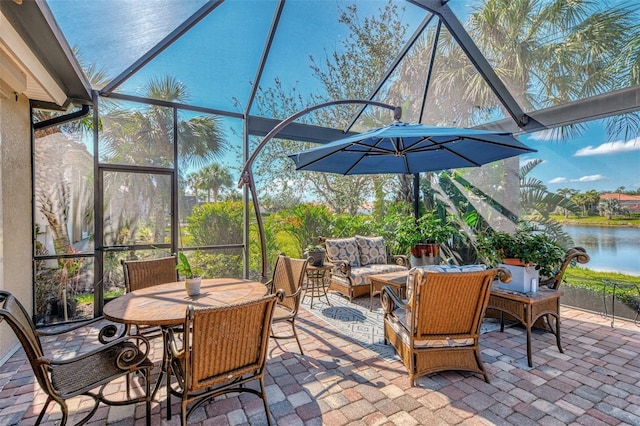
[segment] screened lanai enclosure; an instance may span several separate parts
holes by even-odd
[[[267,279],[278,252],[297,257],[320,236],[384,235],[391,251],[401,248],[392,243],[399,217],[411,215],[417,198],[421,214],[429,212],[452,221],[461,232],[449,245],[448,260],[455,262],[475,261],[474,237],[488,228],[514,230],[519,217],[567,239],[549,216],[556,208],[577,212],[579,207],[527,174],[544,159],[531,153],[478,167],[410,175],[343,175],[297,171],[287,155],[394,122],[393,112],[372,103],[341,103],[319,108],[313,106],[340,100],[364,100],[402,107],[402,122],[511,132],[525,143],[528,136],[556,146],[597,126],[606,130],[606,140],[640,143],[640,6],[637,1],[471,0],[238,0],[216,1],[182,0],[135,1],[27,0],[1,2],[1,14],[54,65],[61,54],[72,60],[62,83],[72,95],[62,108],[45,95],[32,102],[34,134],[34,312],[40,324],[98,315],[106,301],[124,292],[121,259],[162,257],[182,250],[210,277],[228,276]],[[257,218],[247,186],[238,185],[244,164],[255,153],[252,174],[261,210]],[[301,111],[300,117],[286,125],[263,147],[260,141],[278,124]],[[266,257],[269,263],[263,269],[257,219],[264,223]],[[68,48],[59,51],[49,47],[53,40]],[[565,158],[554,167],[570,167],[571,158]],[[601,169],[617,167],[602,160]]]

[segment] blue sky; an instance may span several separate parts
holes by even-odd
[[[204,0],[155,0],[155,7],[149,10],[149,0],[143,2],[124,0],[97,0],[91,1],[49,0],[50,5],[63,30],[73,29],[73,34],[65,32],[72,46],[79,46],[84,63],[96,63],[99,68],[108,63],[107,71],[113,78],[158,42],[163,36],[200,6]],[[540,157],[544,162],[533,169],[529,176],[539,179],[552,191],[562,188],[576,189],[582,192],[594,189],[598,191],[612,191],[622,186],[630,190],[640,189],[640,134],[628,140],[608,140],[602,121],[590,122],[581,136],[568,141],[548,141],[540,134],[519,136],[520,140],[539,152],[521,157],[522,163]],[[336,21],[337,16],[330,16],[323,22],[299,22],[290,29],[296,36],[284,41],[275,41],[275,49],[285,54],[291,66],[277,68],[288,75],[265,75],[262,82],[268,82],[279,76],[286,82],[296,81],[295,70],[305,66],[307,75],[309,59],[305,52],[311,52],[309,44],[317,44],[326,48],[336,44],[335,40],[327,39],[334,29],[324,31],[317,27]],[[202,97],[228,103],[233,95],[242,97],[241,93],[248,93],[250,80],[254,77],[255,64],[246,63],[242,68],[253,71],[245,76],[238,71],[220,85],[214,74],[205,76],[210,86],[201,93],[194,94],[194,98]],[[197,58],[204,64],[212,58],[223,58],[218,71],[233,62],[236,53],[248,48],[245,40],[236,40],[236,44],[227,45],[240,37],[231,38],[223,43],[210,43],[209,51]],[[195,79],[199,81],[204,78],[188,68],[187,61],[176,63],[173,54],[153,61],[148,66],[150,72],[156,66],[175,74],[183,80]],[[303,12],[312,7],[322,7],[327,3],[292,0],[287,9],[290,13]],[[249,29],[259,35],[268,28],[270,18],[261,13],[254,16]],[[478,0],[453,0],[448,4],[464,22],[469,4],[475,4]],[[240,3],[251,10],[256,7],[273,7],[275,0],[265,2],[250,2]],[[142,74],[125,84],[136,86],[144,82],[149,74]],[[239,22],[216,22],[225,28],[232,26],[238,27]],[[299,83],[299,88],[318,83],[306,80]],[[379,3],[360,3],[359,6],[379,7]],[[135,28],[136,37],[132,37],[127,29]],[[115,50],[109,47],[122,45],[127,48]],[[310,33],[317,34],[312,40],[305,36]],[[261,52],[257,50],[250,57],[257,58]],[[97,31],[109,27],[109,33]],[[245,13],[237,19],[248,19]],[[218,53],[226,44],[228,49]],[[192,37],[200,37],[196,31]],[[231,34],[230,29],[222,34]],[[124,30],[113,31],[114,27]],[[174,48],[181,50],[178,43]]]
[[[519,137],[522,142],[539,152],[521,156],[521,162],[526,162],[536,158],[544,160],[530,172],[530,176],[540,179],[552,192],[562,188],[575,189],[583,192],[593,189],[600,191],[612,191],[622,186],[627,190],[635,190],[640,188],[640,135],[627,141],[619,140],[608,141],[603,122],[599,120],[588,123],[587,127],[582,136],[563,142],[544,140],[544,134],[523,135]]]

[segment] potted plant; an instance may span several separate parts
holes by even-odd
[[[309,260],[309,264],[315,266],[323,266],[324,264],[325,253],[325,249],[323,245],[315,245],[310,244],[306,248],[303,254],[303,256]]]
[[[188,258],[182,251],[178,255],[178,261],[176,268],[181,277],[185,277],[185,288],[187,291],[188,295],[193,296],[199,294],[202,277],[204,271],[197,267],[192,267]]]
[[[509,266],[513,276],[512,287],[523,285],[524,291],[531,291],[530,281],[533,279],[537,281],[540,276],[545,277],[553,276],[556,269],[564,257],[565,249],[552,239],[548,234],[526,226],[519,226],[516,232],[512,234],[505,232],[495,231],[478,238],[478,254],[491,266],[502,264]],[[527,268],[527,273],[511,268]],[[523,276],[521,284],[519,276]]]
[[[443,220],[434,213],[436,212],[431,212],[424,215],[419,219],[418,224],[420,232],[427,247],[427,251],[426,256],[435,257],[439,256],[440,244],[444,243],[456,234],[459,230],[447,219]]]
[[[455,235],[458,231],[450,221],[441,219],[435,212],[430,212],[423,215],[417,220],[410,216],[405,216],[399,219],[399,223],[396,229],[396,243],[406,252],[411,252],[411,265],[430,264],[435,264],[439,263],[439,257],[440,245]]]

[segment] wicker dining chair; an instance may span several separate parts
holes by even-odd
[[[176,256],[170,256],[161,258],[138,260],[122,260],[126,291],[129,292],[165,283],[176,282],[179,278],[177,270],[177,260]],[[157,327],[152,327],[141,325],[132,330],[134,334],[142,334],[149,338],[160,337],[162,331]]]
[[[181,424],[186,425],[189,417],[196,409],[206,402],[220,395],[233,392],[248,392],[259,396],[263,401],[268,424],[272,425],[264,385],[264,377],[269,339],[269,332],[277,297],[284,297],[281,291],[278,296],[270,295],[251,301],[231,305],[209,308],[195,308],[191,305],[187,308],[182,337],[176,336],[172,329],[168,329],[170,365],[171,373],[177,379],[173,383],[167,382],[167,419],[171,420],[171,394],[181,398]],[[259,381],[259,391],[244,385],[255,380]],[[187,406],[195,401],[191,407]]]
[[[470,371],[482,374],[488,384],[489,378],[481,360],[479,346],[480,331],[485,311],[489,298],[493,279],[497,274],[504,283],[510,281],[510,272],[499,268],[476,272],[431,272],[415,267],[409,272],[413,283],[409,282],[407,287],[408,297],[407,304],[400,300],[392,287],[383,286],[382,299],[384,310],[384,331],[385,343],[389,342],[393,345],[408,371],[411,385],[415,386],[415,379],[421,376],[441,371],[456,370]]]
[[[275,334],[272,327],[271,337],[275,339],[288,339],[295,338],[301,354],[305,354],[304,353],[296,331],[295,323],[302,298],[302,286],[305,276],[308,260],[290,258],[283,255],[279,255],[276,262],[272,279],[267,284],[273,294],[282,289],[285,295],[283,300],[277,302],[274,314],[273,323],[288,323],[292,330],[291,334]]]
[[[122,260],[124,275],[124,280],[127,292],[129,292],[161,284],[178,281],[177,260],[175,256],[154,259],[136,260]]]
[[[80,425],[85,423],[95,414],[100,402],[109,405],[125,405],[144,401],[146,405],[146,424],[150,425],[151,392],[150,388],[153,363],[147,356],[149,349],[149,341],[142,336],[127,336],[107,341],[110,337],[115,336],[116,327],[108,324],[102,329],[99,335],[100,344],[96,344],[95,348],[71,357],[67,356],[55,359],[44,352],[40,337],[67,333],[96,323],[103,319],[95,319],[68,327],[62,330],[48,331],[37,329],[21,303],[9,291],[0,291],[0,324],[3,320],[13,329],[25,352],[39,385],[47,395],[47,399],[35,423],[40,424],[49,405],[53,401],[60,405],[62,412],[61,425],[66,424],[69,414],[68,399],[83,395],[94,399],[94,405],[90,412],[76,424]],[[131,372],[142,372],[145,381],[144,394],[127,400],[112,400],[109,396],[104,394],[105,387],[114,380],[126,376]]]

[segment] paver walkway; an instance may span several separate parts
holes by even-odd
[[[557,352],[554,335],[533,332],[534,368],[527,367],[524,328],[518,327],[483,334],[481,341],[482,356],[491,380],[490,385],[474,374],[448,372],[418,379],[416,387],[410,387],[406,372],[400,361],[383,360],[374,352],[358,345],[304,309],[300,313],[298,328],[305,355],[299,356],[295,342],[271,342],[266,380],[268,398],[273,418],[278,425],[437,425],[452,424],[475,425],[495,424],[500,425],[599,425],[640,425],[640,327],[618,319],[612,329],[609,320],[594,314],[562,307],[564,355]],[[0,425],[32,425],[46,398],[34,379],[21,349],[0,367]],[[190,423],[205,425],[264,425],[266,420],[260,399],[250,394],[225,396],[198,410],[190,419]],[[144,405],[101,408],[88,424],[131,425],[144,424]],[[163,389],[152,408],[154,425],[179,425],[179,415],[166,422]],[[84,336],[72,340],[50,342],[57,350],[78,348]],[[55,425],[61,416],[58,408],[49,408],[44,424]],[[71,423],[78,419],[87,405],[82,402],[72,405]],[[179,413],[178,400],[173,398],[173,413]],[[154,355],[158,361],[161,351],[158,341]],[[122,382],[114,391],[122,392],[125,386]]]

